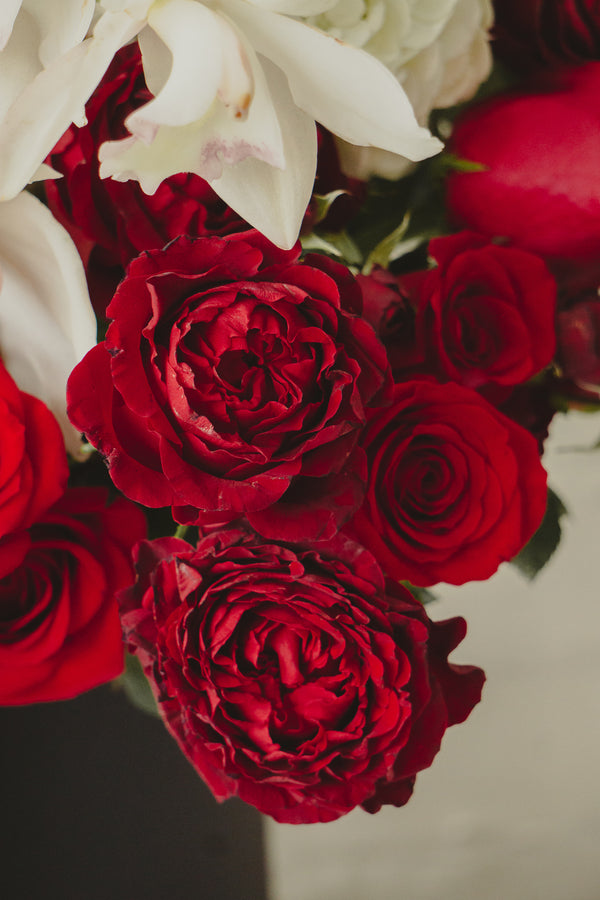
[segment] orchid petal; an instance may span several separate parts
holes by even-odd
[[[24,88],[9,98],[0,91],[0,105],[3,115],[0,121],[0,199],[6,200],[16,196],[37,170],[54,145],[71,123],[85,121],[84,108],[86,102],[107,68],[115,52],[138,32],[143,23],[124,13],[103,15],[96,26],[93,38],[86,40],[58,58],[28,82]],[[10,48],[10,43],[0,57],[0,65]]]
[[[101,5],[104,10],[114,13],[125,13],[136,19],[145,19],[150,9],[157,0],[101,0]]]
[[[24,192],[12,200],[0,205],[0,353],[8,370],[21,389],[41,399],[55,415],[61,427],[67,448],[74,455],[80,454],[80,435],[69,423],[66,414],[66,381],[72,369],[96,342],[96,324],[89,298],[81,260],[69,236],[44,205],[29,193]]]
[[[294,101],[299,107],[334,133],[351,143],[379,147],[415,160],[426,158],[440,151],[443,145],[418,123],[406,94],[394,76],[382,63],[366,52],[339,41],[298,21],[258,8],[240,0],[221,0],[221,5],[239,25],[257,52],[269,58],[286,73]]]
[[[35,183],[36,181],[51,180],[55,180],[63,177],[61,173],[57,171],[45,163],[42,164],[31,177],[30,183]]]
[[[326,12],[336,6],[339,0],[248,0],[251,5],[274,12],[281,14],[303,16],[318,15]]]
[[[222,63],[220,32],[218,18],[209,8],[192,0],[173,0],[149,12],[148,25],[172,53],[172,66],[167,81],[154,99],[129,116],[126,124],[131,133],[147,143],[151,142],[159,125],[175,126],[188,124],[204,116],[214,101],[221,81]],[[202,38],[199,48],[199,34]],[[145,64],[149,61],[146,55]]]
[[[23,0],[4,0],[0,14],[0,50],[4,49],[12,33],[15,21],[21,6]]]
[[[146,25],[140,32],[137,39],[141,53],[145,80],[149,90],[154,96],[158,95],[168,80],[173,64],[173,56],[170,50],[154,31]]]
[[[95,7],[95,0],[55,0],[51,3],[46,0],[24,0],[23,8],[35,21],[39,34],[44,36],[39,46],[39,58],[42,66],[46,67],[56,58],[62,55],[81,42],[86,36],[91,23]]]
[[[278,169],[250,156],[234,166],[224,168],[222,177],[210,183],[215,192],[272,242],[289,250],[295,243],[313,188],[317,157],[316,129],[313,120],[299,109],[292,101],[285,77],[277,68],[265,60],[263,66],[268,78],[270,90],[279,113],[286,163],[285,169]]]
[[[39,74],[41,67],[38,56],[37,35],[36,22],[29,15],[20,15],[15,22],[9,41],[0,55],[0,120],[6,115],[12,105],[26,87]]]
[[[263,68],[253,51],[232,23],[225,23],[241,43],[250,68],[254,95],[245,117],[235,115],[221,102],[214,103],[209,116],[185,125],[174,126],[160,125],[151,144],[146,146],[136,136],[102,144],[99,151],[101,177],[111,177],[119,181],[131,178],[138,180],[146,193],[154,193],[162,180],[178,172],[193,172],[209,181],[222,176],[224,166],[237,164],[247,157],[254,156],[271,166],[283,168],[285,164],[282,134]],[[186,97],[184,93],[177,102],[185,105]],[[143,114],[144,106],[138,111]]]

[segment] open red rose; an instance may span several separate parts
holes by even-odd
[[[63,494],[68,477],[68,468],[63,438],[57,421],[42,401],[21,391],[0,361],[0,439],[2,446],[0,457],[0,537],[29,526]]]
[[[410,297],[417,310],[416,330],[427,347],[431,371],[441,380],[449,379],[477,389],[485,384],[513,385],[527,381],[551,362],[555,347],[555,329],[556,283],[542,259],[521,249],[498,246],[481,236],[468,231],[432,240],[428,252],[438,264],[435,268],[406,276],[399,280],[406,294]]]
[[[115,592],[133,581],[131,547],[146,534],[144,515],[132,504],[121,498],[106,508],[107,493],[102,489],[72,488],[29,531],[13,534],[0,541],[0,705],[15,705],[67,699],[117,677],[123,669],[123,650]]]
[[[448,664],[447,655],[464,635],[464,621],[456,618],[436,625],[429,621],[421,605],[402,587],[384,584],[382,573],[369,553],[354,543],[342,540],[307,551],[269,542],[232,528],[201,539],[196,549],[173,537],[140,544],[137,550],[138,583],[118,596],[124,632],[150,680],[164,721],[177,743],[220,801],[235,795],[282,822],[301,823],[332,821],[361,803],[373,811],[383,803],[404,804],[410,796],[416,772],[431,764],[447,726],[465,719],[479,699],[484,677],[479,669]]]
[[[581,63],[600,58],[600,5],[597,0],[498,0],[494,5],[495,21],[493,46],[496,53],[520,68],[531,68],[540,64],[553,66]]]
[[[347,268],[318,255],[299,263],[299,249],[280,251],[254,231],[223,239],[183,239],[134,260],[107,311],[113,320],[104,342],[92,349],[71,375],[68,390],[70,419],[104,455],[115,485],[132,499],[149,506],[172,505],[178,522],[196,522],[201,511],[220,513],[230,519],[244,513],[259,532],[292,540],[330,537],[360,504],[364,486],[364,453],[356,445],[367,406],[379,400],[390,378],[385,351],[369,325],[352,312],[360,308],[360,290]]]
[[[534,91],[505,94],[474,106],[457,119],[449,148],[458,156],[482,164],[482,171],[453,173],[448,180],[447,202],[451,217],[460,226],[466,226],[490,237],[504,237],[513,245],[537,254],[546,260],[554,273],[573,291],[599,284],[600,278],[600,182],[597,176],[597,163],[600,156],[600,114],[597,99],[600,88],[600,63],[592,64],[560,72],[547,87]]]
[[[475,391],[456,384],[415,380],[395,385],[394,402],[387,410],[372,413],[361,440],[367,453],[370,471],[364,504],[344,530],[368,548],[389,576],[425,587],[441,581],[457,584],[489,578],[502,562],[514,558],[540,525],[546,506],[546,474],[540,462],[536,440],[527,431],[498,411]]]

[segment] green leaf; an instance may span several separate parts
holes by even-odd
[[[422,587],[418,587],[407,581],[402,581],[401,583],[414,597],[417,600],[424,606],[437,600],[437,596],[427,589]]]
[[[159,716],[157,705],[149,683],[145,676],[141,665],[136,656],[126,653],[125,670],[122,676],[117,680],[116,685],[122,689],[130,702],[140,710],[150,715]]]
[[[437,177],[444,177],[450,172],[455,172],[468,173],[484,171],[488,169],[486,165],[456,155],[448,152],[444,152],[435,158],[435,165],[432,164],[433,173]]]
[[[344,262],[349,266],[360,266],[363,261],[363,256],[358,246],[348,234],[344,231],[337,233],[327,233],[320,235],[313,232],[301,238],[302,247],[304,251],[314,251],[326,254]]]
[[[363,268],[363,275],[369,275],[374,266],[378,265],[383,268],[387,268],[391,258],[407,233],[410,223],[410,213],[406,213],[398,226],[389,234],[384,239],[379,242],[369,254]]]
[[[560,499],[549,487],[546,512],[539,528],[523,549],[511,562],[527,579],[533,580],[553,555],[560,541],[562,531],[560,521],[568,511]]]
[[[323,195],[319,194],[313,194],[311,203],[314,217],[314,225],[323,221],[327,215],[334,201],[341,195],[349,195],[349,191],[338,189]]]

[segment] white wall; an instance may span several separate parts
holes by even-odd
[[[489,675],[483,700],[467,722],[449,730],[432,768],[418,776],[414,797],[404,809],[386,808],[373,817],[359,810],[332,824],[289,827],[267,822],[267,850],[273,900],[599,900],[600,891],[600,452],[564,452],[570,444],[592,444],[600,434],[600,417],[573,413],[556,418],[545,457],[551,483],[571,511],[558,553],[532,586],[507,565],[490,582],[438,589],[442,601],[428,608],[433,619],[462,614],[469,624],[469,634],[452,659],[481,665]]]

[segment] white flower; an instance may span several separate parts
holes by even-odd
[[[404,88],[419,122],[424,125],[432,109],[445,108],[470,98],[489,74],[492,60],[489,44],[489,30],[493,21],[492,0],[339,0],[322,14],[309,17],[308,21],[338,38],[361,47],[381,59],[396,76]],[[390,178],[397,177],[407,169],[407,160],[369,147],[360,148],[341,143],[340,150],[344,170],[349,174],[362,178],[377,174]]]
[[[0,0],[0,201],[15,197],[30,180],[48,175],[48,167],[42,168],[43,161],[59,138],[73,121],[80,124],[85,121],[84,105],[101,78],[117,49],[137,32],[140,23],[129,18],[109,23],[99,29],[95,42],[84,40],[94,14],[95,0]]]
[[[81,446],[80,435],[69,423],[66,413],[66,383],[70,372],[96,342],[96,322],[89,298],[82,264],[71,238],[43,204],[26,191],[9,202],[0,203],[0,357],[20,389],[41,399],[58,419],[68,451],[75,456],[79,455]]]
[[[102,0],[105,13],[99,24],[128,16],[130,21],[144,19],[139,37],[146,80],[155,98],[129,116],[126,123],[132,137],[100,147],[101,175],[119,180],[137,179],[146,193],[153,193],[163,179],[179,171],[191,171],[208,180],[215,191],[243,217],[279,246],[290,247],[295,242],[312,190],[316,165],[316,120],[350,143],[375,146],[417,160],[437,153],[442,145],[424,128],[419,126],[402,87],[385,66],[369,53],[343,43],[306,24],[307,17],[325,13],[335,4],[326,0]]]

